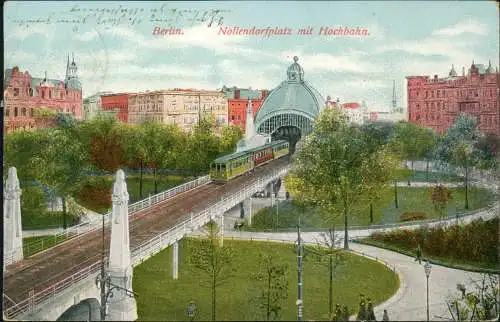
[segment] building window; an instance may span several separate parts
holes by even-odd
[[[49,90],[49,99],[50,99],[52,95],[51,96],[52,91]]]
[[[41,95],[42,93],[42,98],[45,98],[45,92],[43,89],[42,91]]]
[[[27,116],[27,113],[26,108],[23,107],[21,110],[21,116]]]
[[[33,88],[29,88],[29,96],[32,97],[33,95]]]
[[[17,117],[18,115],[18,107],[15,107],[14,110],[14,117]]]
[[[8,117],[9,117],[10,111],[9,107],[8,109],[7,107],[5,110],[5,116]]]
[[[19,95],[19,88],[14,88],[14,97],[20,96]]]

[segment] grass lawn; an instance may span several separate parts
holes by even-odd
[[[173,280],[171,271],[172,263],[171,246],[147,261],[134,268],[133,289],[138,294],[137,303],[139,320],[170,321],[187,319],[186,309],[190,301],[195,301],[198,313],[195,320],[207,321],[211,319],[211,289],[203,286],[203,282],[208,279],[187,265],[184,260],[186,248],[184,240],[179,243],[179,280]],[[276,261],[288,264],[288,298],[284,303],[280,320],[295,320],[297,312],[296,302],[297,296],[297,260],[291,244],[225,240],[224,247],[235,247],[235,256],[233,260],[234,275],[217,288],[217,301],[216,320],[266,320],[254,299],[263,286],[250,277],[259,270],[259,252],[270,253],[276,256]],[[344,263],[337,267],[334,279],[333,304],[347,305],[352,315],[359,307],[359,297],[361,293],[371,298],[375,305],[388,299],[399,289],[399,279],[393,272],[381,264],[346,252]],[[326,320],[328,314],[328,269],[326,265],[318,263],[313,257],[306,257],[303,263],[303,281],[304,319]]]
[[[474,261],[469,261],[462,259],[458,259],[450,257],[432,255],[423,253],[423,258],[428,259],[438,264],[455,268],[459,269],[472,270],[480,270],[484,269],[489,270],[494,270],[498,273],[500,270],[500,263],[494,264],[485,263]],[[370,245],[395,251],[412,257],[416,257],[416,250],[403,247],[399,245],[394,245],[389,243],[371,239],[372,238],[365,238],[357,241],[362,244]]]
[[[43,212],[29,213],[22,213],[22,228],[27,230],[53,228],[63,227],[63,213],[60,211],[51,212],[49,211],[41,211]],[[68,213],[66,219],[68,227],[72,226],[79,223],[79,217],[75,215]]]
[[[425,187],[398,187],[398,193],[399,207],[395,209],[394,198],[394,190],[390,189],[383,196],[373,203],[373,224],[380,224],[400,222],[400,215],[406,212],[418,211],[427,213],[427,218],[436,218],[437,216],[429,196],[429,188]],[[292,201],[282,201],[278,207],[279,213],[279,229],[295,229],[300,215],[301,221],[301,227],[306,229],[323,228],[328,228],[329,224],[325,220],[316,210],[307,209],[303,210],[295,205]],[[276,225],[276,206],[272,208],[265,208],[258,211],[252,218],[252,227],[243,227],[244,230],[255,231],[271,231],[275,229]],[[487,189],[474,187],[468,188],[469,210],[482,208],[489,204],[494,198],[493,194]],[[352,214],[349,220],[349,225],[370,225],[369,204],[361,203],[353,206]],[[457,213],[465,212],[465,188],[451,188],[453,198],[450,202],[448,208],[448,215],[453,216]],[[334,219],[335,226],[343,226],[343,218],[340,216]]]
[[[428,174],[424,171],[415,170],[411,173],[410,169],[401,169],[397,171],[398,179],[400,181],[407,181],[409,176],[411,182],[415,181],[416,182],[436,182],[434,181],[443,182],[463,182],[463,177],[458,176],[454,174],[450,174],[441,172],[437,172],[429,171]]]
[[[75,198],[78,203],[86,208],[100,213],[104,213],[111,208],[111,192],[114,181],[114,176],[101,176],[91,178],[83,184],[80,190],[75,194]],[[153,175],[143,175],[142,192],[143,198],[139,197],[140,175],[132,174],[134,175],[127,175],[127,187],[130,198],[129,204],[133,203],[149,196],[154,194],[154,179]],[[157,175],[157,191],[160,192],[179,185],[193,179],[190,177],[184,177],[172,175]]]
[[[25,258],[30,256],[41,251],[49,248],[66,240],[67,240],[67,236],[37,236],[35,237],[31,237],[23,238],[23,254]]]

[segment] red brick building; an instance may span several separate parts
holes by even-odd
[[[458,77],[453,65],[447,78],[440,78],[436,75],[432,79],[428,76],[407,76],[409,122],[422,125],[435,129],[439,134],[443,134],[454,122],[459,113],[464,113],[478,117],[478,128],[485,133],[500,135],[500,117],[499,94],[500,74],[492,68],[491,61],[486,69],[483,64],[477,64],[473,62],[467,76],[463,68],[462,75]]]
[[[263,90],[257,95],[253,95],[248,91],[243,91],[240,89],[235,89],[233,93],[232,98],[228,98],[228,125],[234,125],[239,127],[245,132],[246,120],[246,110],[249,97],[252,102],[252,110],[254,118],[264,101],[268,94],[268,90]]]
[[[56,124],[47,116],[43,117],[37,116],[38,112],[42,110],[49,111],[55,114],[59,112],[73,115],[77,119],[83,119],[82,89],[81,84],[77,76],[77,66],[74,60],[70,63],[68,58],[65,80],[48,79],[46,73],[44,78],[36,78],[31,76],[28,71],[22,72],[18,66],[5,70],[4,87],[4,130],[8,132],[18,129],[28,129],[53,126]]]
[[[116,119],[127,124],[128,120],[129,94],[125,93],[116,94],[101,95],[101,106],[102,110],[116,112]]]

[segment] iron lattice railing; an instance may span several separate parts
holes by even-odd
[[[97,217],[92,220],[80,223],[52,236],[48,239],[38,239],[25,244],[24,247],[30,250],[31,253],[35,253],[54,247],[56,243],[51,243],[52,239],[55,242],[75,238],[96,230],[101,228],[102,222],[101,218]],[[196,188],[207,183],[211,182],[210,176],[207,175],[164,191],[134,203],[128,206],[128,212],[129,216],[133,215],[136,212],[150,207],[155,204],[171,198],[179,194]],[[14,254],[4,254],[4,259],[5,265],[11,265],[14,261]],[[108,212],[105,216],[105,224],[109,224],[109,218],[112,212]]]

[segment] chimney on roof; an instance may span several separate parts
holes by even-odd
[[[240,89],[236,89],[234,93],[234,98],[236,99],[240,99]]]

